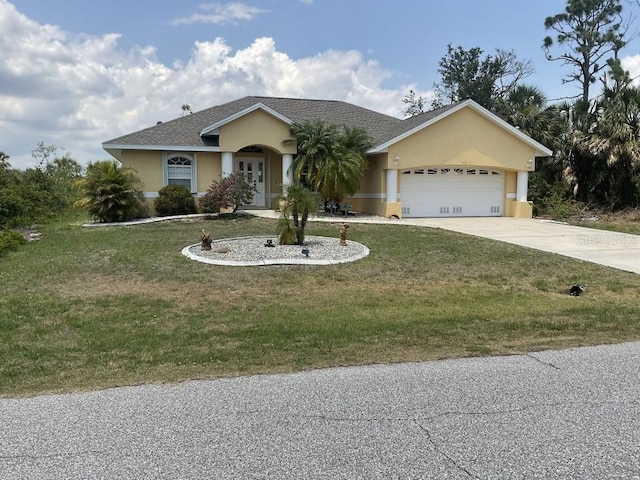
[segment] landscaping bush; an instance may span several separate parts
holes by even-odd
[[[253,196],[256,191],[255,187],[248,183],[244,177],[240,174],[233,174],[224,178],[220,181],[214,181],[208,191],[200,200],[200,208],[203,213],[218,213],[221,208],[233,208],[234,214],[241,205],[248,204],[253,200]]]
[[[77,207],[88,209],[91,218],[100,222],[120,222],[148,216],[144,200],[143,193],[137,188],[142,184],[134,174],[132,169],[120,167],[114,161],[100,161],[88,164],[85,177],[79,180],[77,184],[80,189],[82,198],[75,203]]]
[[[197,210],[194,198],[188,187],[181,185],[168,185],[159,190],[159,195],[154,202],[154,207],[158,216],[164,216],[190,214],[196,213]]]
[[[579,216],[583,208],[583,204],[571,199],[566,199],[557,193],[555,191],[551,196],[544,199],[540,209],[540,213],[548,216],[555,220],[562,221],[569,219],[569,218]]]
[[[4,231],[0,231],[0,257],[4,256],[8,252],[17,248],[26,242],[22,235],[15,231],[11,230]]]
[[[216,195],[212,194],[210,189],[204,196],[200,198],[198,203],[199,209],[202,213],[219,213],[221,206],[219,200]]]

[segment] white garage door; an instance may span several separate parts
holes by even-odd
[[[434,167],[400,171],[401,180],[400,199],[403,204],[403,217],[502,216],[504,193],[504,173],[498,170],[461,167]]]

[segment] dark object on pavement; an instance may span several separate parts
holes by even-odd
[[[275,245],[271,239],[267,239],[265,244],[263,245],[266,247],[275,247]]]
[[[307,257],[308,257],[310,252],[308,247],[307,249],[306,247],[302,249],[302,254],[306,256]]]

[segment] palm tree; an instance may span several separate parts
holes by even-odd
[[[352,195],[357,191],[360,185],[360,179],[364,174],[367,166],[366,157],[362,156],[351,150],[341,146],[336,149],[333,155],[326,157],[319,167],[313,179],[312,185],[319,192],[323,199],[339,204],[346,197]]]
[[[303,245],[305,236],[304,232],[309,216],[316,212],[318,207],[318,202],[312,193],[302,185],[296,184],[286,186],[286,194],[282,199],[281,203],[282,207],[281,209],[282,215],[277,226],[280,237],[280,244],[291,244],[293,239],[292,230],[295,234],[295,244],[299,245]],[[293,220],[293,228],[291,225],[291,220]]]
[[[292,167],[295,180],[307,184],[320,193],[325,201],[332,201],[339,204],[344,197],[351,195],[359,188],[360,181],[367,168],[366,153],[371,146],[371,140],[368,134],[362,128],[345,126],[340,129],[321,120],[292,124],[291,132],[298,149],[298,154],[294,160]]]
[[[497,111],[506,121],[537,141],[555,150],[559,147],[557,144],[559,137],[566,129],[566,120],[556,106],[550,106],[546,97],[542,91],[535,86],[523,85],[518,85],[510,91],[506,98],[500,102]]]
[[[130,220],[144,215],[143,193],[138,188],[141,182],[134,174],[132,169],[119,167],[115,162],[106,160],[88,164],[85,176],[76,182],[81,191],[81,198],[76,203],[76,207],[87,208],[92,219],[102,222],[113,222]]]
[[[317,119],[312,121],[307,121],[303,123],[294,123],[291,127],[291,133],[293,138],[285,143],[297,143],[298,154],[294,160],[292,166],[293,175],[296,180],[301,181],[312,179],[317,172],[319,165],[324,159],[332,154],[337,146],[340,134],[336,126],[327,124],[324,120]]]
[[[623,87],[616,92],[605,90],[604,98],[598,109],[598,121],[591,135],[583,139],[583,146],[593,155],[602,159],[608,170],[607,192],[599,192],[612,208],[621,208],[627,206],[636,206],[640,200],[640,192],[634,178],[640,166],[640,89],[636,87]]]

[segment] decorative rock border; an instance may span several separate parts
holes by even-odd
[[[181,253],[192,260],[214,265],[233,266],[295,265],[328,265],[346,263],[356,261],[369,255],[369,248],[359,243],[347,239],[347,246],[340,246],[338,238],[315,236],[306,237],[305,246],[293,245],[277,245],[277,239],[272,236],[252,236],[221,239],[212,241],[210,252],[202,250],[199,243],[185,247]],[[267,240],[272,240],[275,247],[266,247]],[[308,255],[302,252],[307,249]]]

